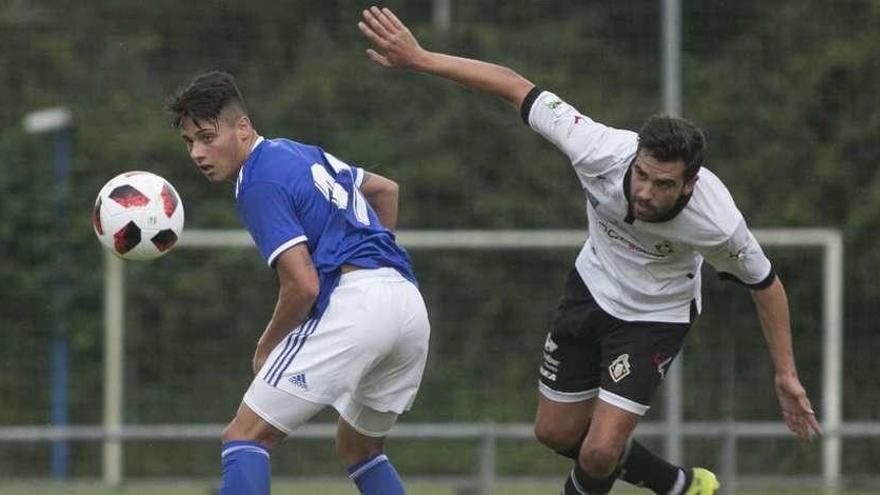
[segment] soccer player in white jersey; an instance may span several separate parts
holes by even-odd
[[[195,77],[168,105],[194,165],[212,182],[233,181],[236,208],[267,264],[277,272],[279,287],[276,309],[257,344],[252,363],[255,376],[231,422],[223,432],[221,495],[267,495],[270,490],[269,449],[329,404],[339,412],[336,452],[347,463],[349,476],[364,495],[403,495],[403,485],[383,450],[384,439],[399,415],[412,406],[426,362],[430,323],[405,250],[398,246],[391,230],[397,225],[398,191],[395,182],[350,165],[315,146],[284,139],[265,139],[256,132],[232,75],[212,71]]]
[[[554,94],[540,89],[509,67],[423,50],[406,26],[389,9],[365,9],[359,28],[372,45],[366,55],[382,67],[407,69],[435,75],[504,99],[520,111],[524,121],[568,156],[584,190],[591,233],[575,263],[543,349],[535,432],[539,442],[576,461],[565,483],[563,494],[607,494],[618,477],[661,494],[713,494],[720,484],[712,473],[702,468],[686,469],[670,464],[630,438],[636,424],[649,407],[652,396],[681,347],[688,328],[700,310],[700,266],[705,259],[726,277],[750,287],[775,369],[775,387],[786,424],[799,438],[808,439],[820,430],[805,390],[798,379],[793,355],[786,293],[722,181],[704,167],[705,141],[702,132],[687,120],[657,116],[647,121],[639,133],[607,127],[588,118]]]

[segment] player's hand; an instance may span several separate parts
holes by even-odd
[[[777,374],[775,378],[775,386],[777,395],[782,411],[784,420],[789,429],[801,440],[810,441],[816,435],[821,435],[821,429],[805,390],[796,375],[790,374]]]
[[[408,28],[402,23],[390,9],[372,6],[362,12],[363,21],[358,23],[358,27],[363,34],[371,43],[373,47],[366,50],[368,57],[376,63],[387,68],[403,68],[416,69],[420,60],[427,53],[419,44]]]

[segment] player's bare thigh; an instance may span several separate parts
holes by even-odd
[[[223,442],[236,441],[251,441],[258,442],[268,449],[272,448],[285,438],[286,434],[266,421],[258,415],[243,402],[239,407],[235,416],[223,431],[222,438]]]
[[[535,435],[539,442],[553,450],[564,451],[574,447],[574,443],[581,439],[588,426],[598,399],[594,398],[576,402],[560,402],[554,401],[539,393],[538,398],[538,404],[534,428]]]

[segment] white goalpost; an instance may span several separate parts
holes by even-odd
[[[822,382],[823,386],[821,420],[825,434],[822,439],[822,477],[826,486],[833,489],[840,483],[841,435],[863,433],[863,429],[877,430],[876,425],[845,429],[842,421],[843,265],[843,246],[840,232],[830,229],[757,229],[753,232],[764,246],[810,246],[822,249],[823,292],[822,297],[823,359]],[[117,486],[123,481],[123,440],[127,438],[144,438],[169,432],[180,433],[173,425],[128,427],[123,423],[124,327],[125,301],[124,262],[108,252],[105,256],[104,357],[104,408],[103,427],[99,437],[103,439],[103,479],[108,485]],[[398,232],[398,240],[406,249],[509,250],[579,248],[584,241],[586,233],[580,230],[417,230]],[[640,427],[639,434],[665,437],[667,456],[677,460],[682,450],[682,439],[687,436],[717,437],[727,435],[761,437],[785,436],[786,428],[779,422],[737,422],[734,428],[724,422],[688,422],[683,420],[681,400],[681,371],[670,374],[666,415],[662,424],[646,424]],[[254,246],[247,232],[239,230],[188,230],[183,234],[178,249],[242,248]],[[532,435],[527,425],[493,426],[487,434],[480,428],[449,424],[447,428],[437,425],[441,431],[418,431],[418,425],[411,425],[408,435],[417,438],[447,438],[459,435],[470,438],[522,438]],[[484,447],[480,469],[481,492],[489,493],[494,475],[494,444]],[[200,431],[189,430],[191,437],[210,437],[216,428],[204,428]],[[317,429],[305,433],[318,436],[333,434]]]

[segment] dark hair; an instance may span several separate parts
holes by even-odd
[[[180,127],[182,120],[189,117],[196,123],[216,121],[227,107],[233,106],[243,114],[247,113],[243,98],[232,75],[222,71],[213,71],[198,75],[184,88],[178,91],[177,95],[172,98],[166,107],[173,115],[173,127]]]
[[[685,164],[684,180],[687,181],[694,177],[705,163],[707,146],[704,134],[697,126],[685,119],[666,116],[654,116],[647,120],[639,131],[638,151],[644,151],[657,160],[664,162],[682,160]]]

